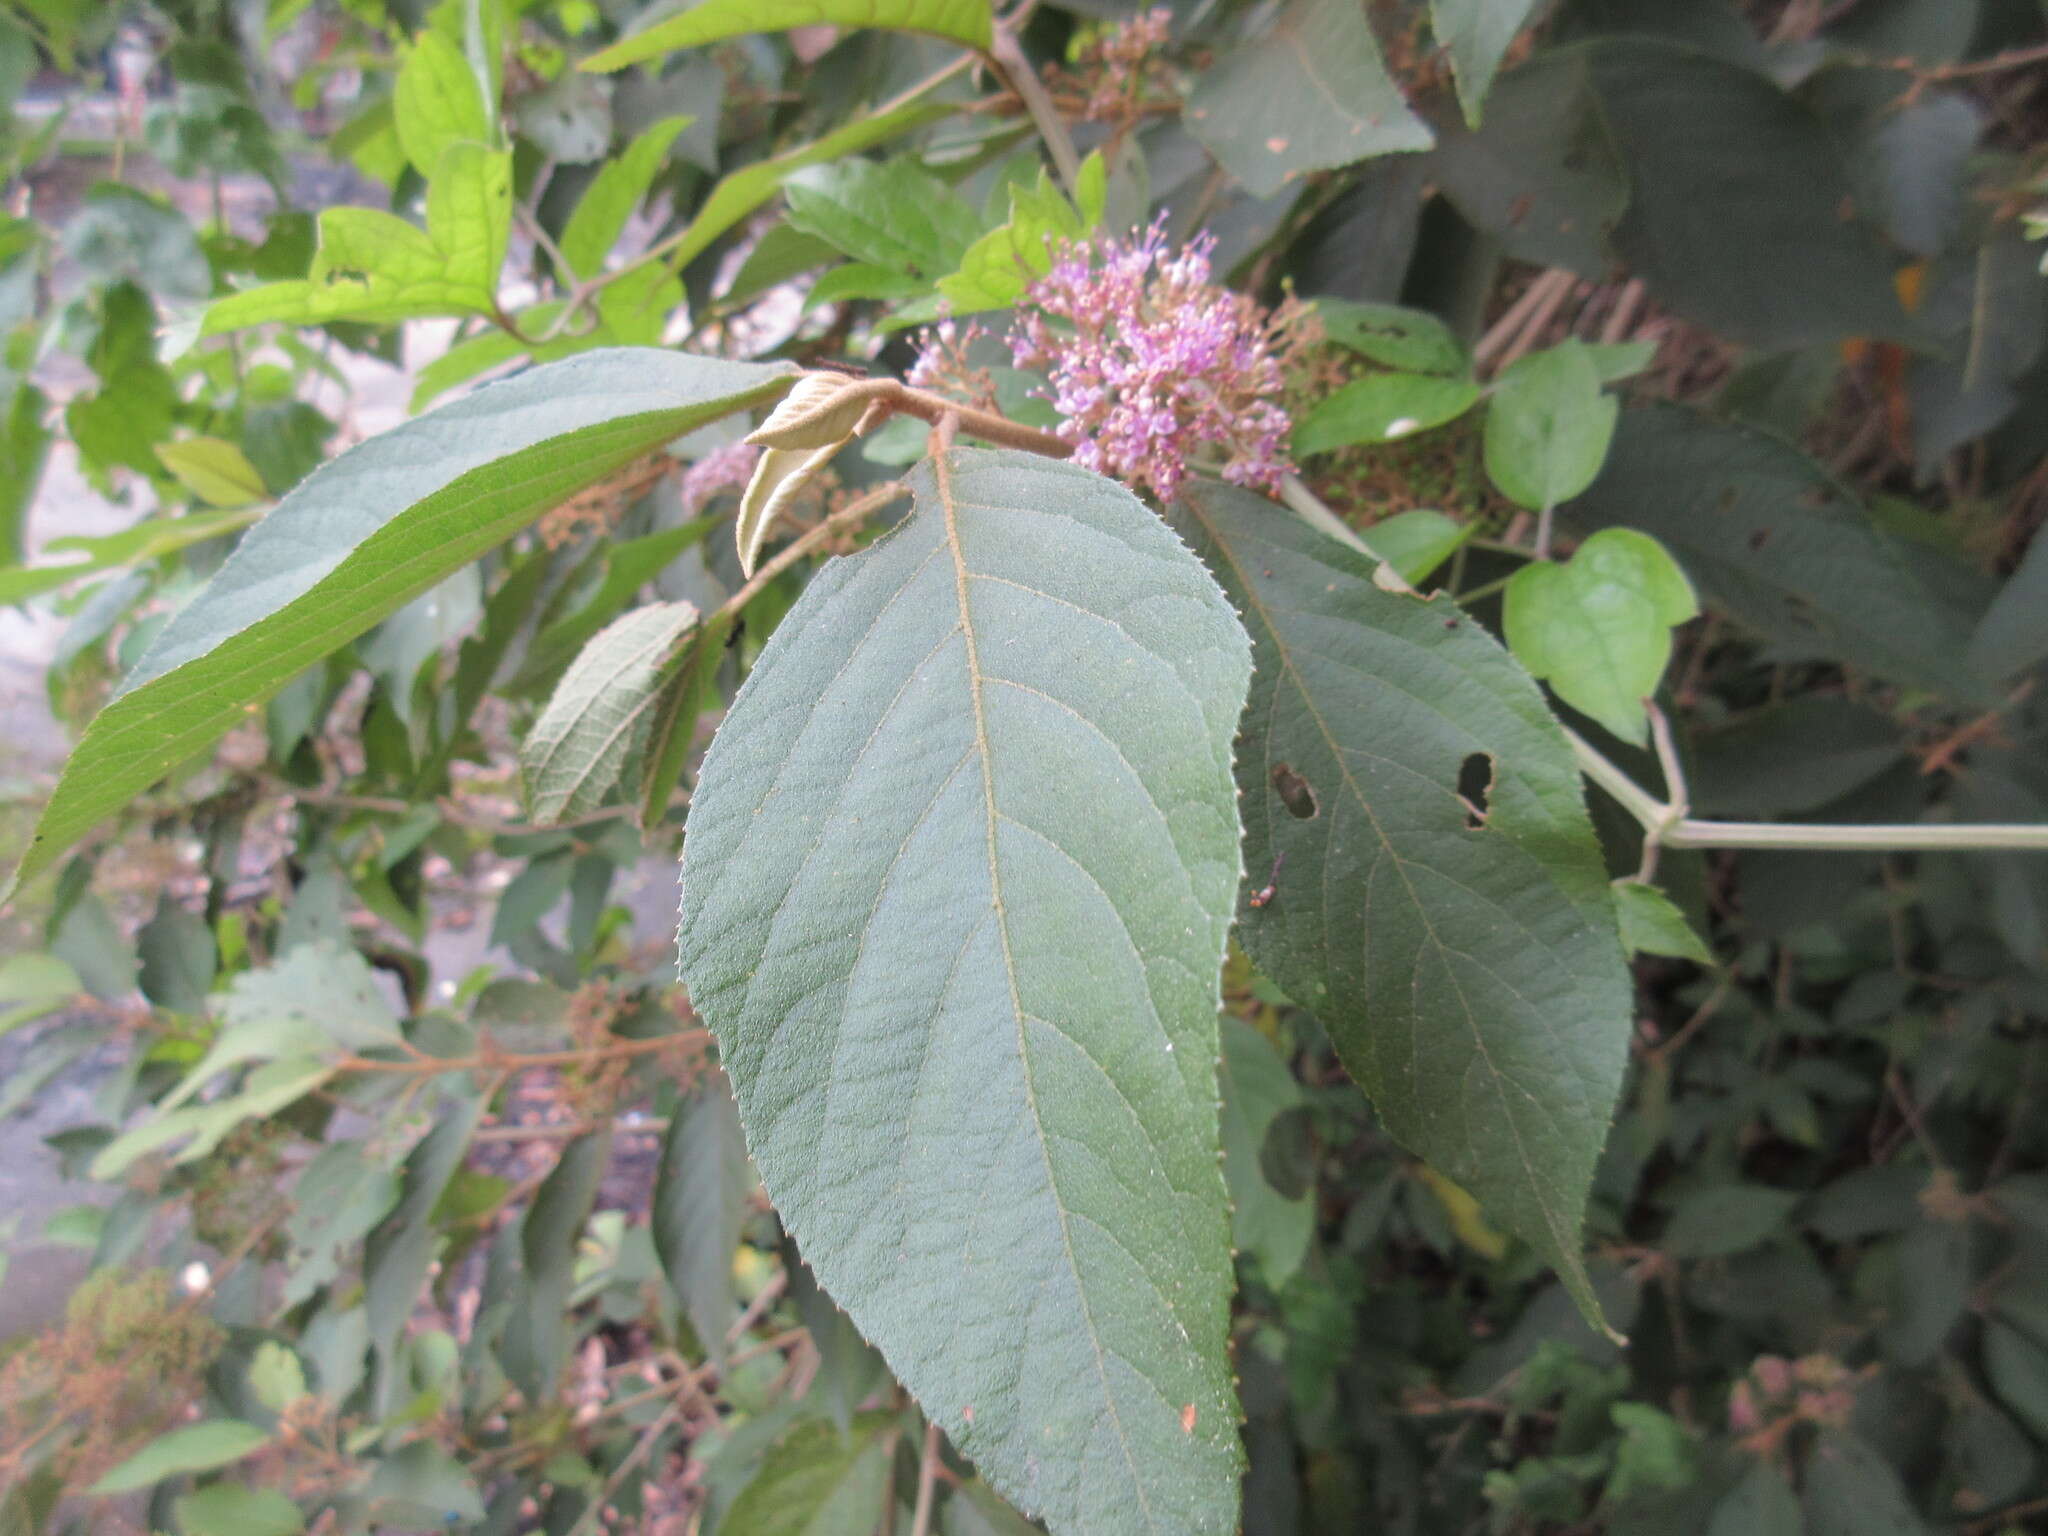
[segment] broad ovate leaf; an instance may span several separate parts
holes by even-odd
[[[605,349],[561,361],[479,390],[345,452],[307,478],[247,535],[207,587],[167,624],[107,707],[93,720],[43,812],[34,841],[13,875],[18,883],[44,868],[99,820],[206,748],[313,661],[345,644],[550,508],[661,444],[707,421],[771,400],[789,386],[784,367],[700,358],[654,349]]]
[[[585,61],[583,69],[609,72],[667,53],[735,36],[816,26],[878,28],[925,33],[985,52],[993,42],[990,0],[706,0],[629,36]]]
[[[1249,677],[1250,648],[1222,593],[1184,546],[1135,497],[1087,470],[1012,451],[951,449],[909,476],[917,510],[869,549],[823,568],[769,642],[706,757],[685,840],[681,962],[694,1005],[716,1034],[766,1189],[824,1285],[945,1432],[1004,1493],[1059,1532],[1229,1533],[1237,1527],[1239,1450],[1227,1344],[1231,1225],[1217,1158],[1218,974],[1240,869],[1230,747]]]
[[[1545,510],[1583,492],[1600,472],[1615,432],[1619,402],[1602,392],[1600,372],[1590,349],[1575,339],[1516,361],[1497,382],[1485,429],[1483,451],[1487,472],[1502,493],[1531,510]]]
[[[1588,1317],[1600,1315],[1581,1256],[1579,1231],[1594,1169],[1627,1059],[1631,997],[1613,902],[1571,752],[1531,679],[1446,597],[1427,601],[1375,585],[1373,562],[1252,493],[1203,480],[1185,491],[1174,520],[1228,591],[1252,632],[1258,663],[1237,756],[1247,864],[1259,884],[1277,867],[1271,900],[1242,910],[1239,938],[1260,968],[1322,1021],[1391,1135],[1479,1199],[1490,1219],[1530,1241],[1553,1264]],[[1480,806],[1460,794],[1461,779],[1476,769],[1491,779]]]

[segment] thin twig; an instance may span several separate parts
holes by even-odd
[[[1047,89],[1006,24],[998,24],[993,27],[992,41],[988,56],[997,73],[1008,83],[1025,107],[1053,159],[1058,176],[1070,195],[1077,194],[1080,160],[1071,137]]]
[[[936,1424],[928,1421],[925,1430],[915,1506],[909,1536],[928,1536],[935,1504],[935,1495],[939,1463],[940,1431]]]
[[[600,1046],[549,1052],[519,1053],[485,1051],[466,1056],[445,1058],[418,1053],[396,1061],[347,1054],[335,1061],[336,1070],[372,1074],[427,1075],[469,1071],[492,1071],[506,1074],[549,1067],[583,1065],[618,1059],[627,1059],[685,1046],[702,1047],[711,1039],[707,1030],[695,1029],[644,1039],[620,1038]]]

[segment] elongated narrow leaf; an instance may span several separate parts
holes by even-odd
[[[577,276],[587,280],[598,275],[631,215],[660,171],[677,136],[694,121],[688,116],[671,116],[658,121],[642,131],[625,150],[603,163],[579,201],[559,241],[563,256]]]
[[[568,1303],[580,1238],[611,1156],[612,1134],[609,1126],[570,1142],[537,1192],[520,1230],[525,1296],[507,1326],[499,1351],[508,1376],[535,1402],[551,1396],[564,1361],[568,1342]]]
[[[610,72],[659,55],[734,36],[814,26],[887,29],[927,33],[985,51],[993,41],[990,0],[704,0],[700,3],[624,39],[583,62],[583,69]]]
[[[534,821],[549,822],[595,810],[648,738],[658,711],[664,677],[679,658],[699,615],[688,602],[654,603],[622,616],[591,640],[564,674],[547,705],[520,747],[521,768]]]
[[[346,643],[549,508],[634,458],[705,421],[763,402],[787,387],[788,373],[779,367],[697,358],[651,349],[612,349],[581,355],[485,388],[358,446],[315,472],[247,535],[211,583],[162,632],[111,703],[93,721],[58,784],[14,880],[32,877],[104,816],[218,738],[312,661]]]
[[[1598,1314],[1578,1244],[1592,1174],[1626,1062],[1631,995],[1612,900],[1571,753],[1530,678],[1446,597],[1427,601],[1375,587],[1371,562],[1246,491],[1198,481],[1176,509],[1176,521],[1225,585],[1252,629],[1259,662],[1237,759],[1248,862],[1259,880],[1280,859],[1273,900],[1241,915],[1240,940],[1263,970],[1320,1018],[1392,1135],[1480,1199],[1490,1218],[1531,1241],[1560,1274],[1590,1318]],[[1458,787],[1471,759],[1490,773],[1481,826]]]
[[[1199,82],[1187,109],[1189,129],[1254,196],[1270,196],[1304,172],[1343,165],[1375,155],[1431,148],[1432,132],[1410,109],[1387,71],[1363,7],[1351,0],[1295,0],[1236,48],[1225,52]]]
[[[759,1181],[748,1156],[729,1086],[723,1073],[712,1069],[694,1094],[680,1104],[664,1142],[657,1173],[651,1216],[653,1240],[663,1268],[706,1353],[723,1362],[726,1352],[726,1335],[737,1315],[732,1269],[748,1203]]]
[[[1220,591],[1178,541],[1130,494],[1087,471],[1016,452],[958,449],[912,473],[917,512],[864,553],[826,565],[778,628],[718,734],[698,780],[685,846],[681,965],[695,1005],[719,1037],[753,1153],[772,1197],[817,1274],[931,1415],[999,1488],[1058,1532],[1228,1533],[1236,1528],[1239,1449],[1225,1335],[1231,1272],[1216,1110],[1220,962],[1239,865],[1229,746],[1248,680],[1249,648]]]
[[[132,1492],[182,1473],[209,1470],[239,1461],[269,1442],[270,1436],[257,1426],[237,1420],[212,1419],[171,1430],[101,1477],[89,1491],[98,1495]]]

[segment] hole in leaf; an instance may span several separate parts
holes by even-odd
[[[1271,774],[1271,782],[1289,813],[1299,819],[1308,819],[1318,815],[1319,806],[1316,795],[1307,780],[1284,762],[1274,764]]]
[[[1466,825],[1470,830],[1484,827],[1488,810],[1488,801],[1493,780],[1493,761],[1487,754],[1475,752],[1468,755],[1460,765],[1457,787],[1457,793],[1467,812]]]

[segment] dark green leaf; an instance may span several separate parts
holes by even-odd
[[[1579,1250],[1580,1216],[1628,1052],[1630,993],[1610,892],[1571,753],[1531,680],[1445,597],[1426,602],[1374,586],[1371,562],[1248,493],[1201,481],[1183,498],[1175,520],[1244,610],[1259,660],[1237,759],[1248,862],[1257,880],[1284,854],[1271,904],[1241,912],[1242,941],[1262,970],[1321,1019],[1392,1135],[1478,1197],[1493,1218],[1535,1244],[1591,1315],[1598,1316]],[[1491,766],[1484,825],[1475,827],[1458,791],[1462,767],[1475,756]],[[1285,805],[1273,779],[1283,763],[1312,790],[1319,810],[1305,819]]]
[[[1893,1467],[1866,1443],[1845,1430],[1823,1429],[1807,1460],[1802,1498],[1806,1536],[1923,1536],[1928,1528],[1915,1511]]]
[[[1714,963],[1713,954],[1669,897],[1656,887],[1628,880],[1615,885],[1621,938],[1625,949],[1632,953],[1644,953],[1689,959],[1706,966]]]
[[[1431,21],[1438,43],[1449,53],[1464,117],[1475,128],[1481,120],[1482,103],[1504,56],[1533,9],[1535,0],[1431,0]]]
[[[1434,314],[1401,306],[1324,297],[1315,300],[1315,313],[1329,339],[1390,368],[1418,373],[1460,375],[1470,372],[1470,357],[1449,327]]]
[[[236,1420],[212,1419],[172,1429],[99,1478],[88,1491],[99,1496],[143,1490],[177,1474],[210,1470],[237,1462],[269,1443],[270,1435],[256,1426]]]
[[[304,1529],[304,1516],[297,1505],[278,1491],[220,1482],[175,1499],[173,1510],[183,1536],[294,1536]]]
[[[1677,1257],[1690,1259],[1726,1256],[1750,1249],[1778,1234],[1801,1197],[1798,1192],[1775,1189],[1755,1184],[1722,1184],[1698,1189],[1682,1196],[1659,1244],[1663,1250]]]
[[[1220,1069],[1224,1170],[1233,1205],[1232,1240],[1237,1250],[1257,1257],[1265,1283],[1277,1290],[1295,1273],[1306,1252],[1314,1221],[1313,1201],[1306,1190],[1287,1195],[1275,1188],[1262,1169],[1261,1152],[1276,1117],[1304,1102],[1302,1089],[1270,1043],[1243,1020],[1227,1015],[1223,1018]]]
[[[1994,1318],[1987,1322],[1983,1345],[1985,1371],[1993,1391],[2024,1423],[2037,1440],[2048,1441],[2048,1350],[2002,1321]]]
[[[13,876],[15,884],[42,869],[97,821],[211,743],[311,662],[340,646],[570,495],[697,424],[767,400],[787,387],[785,369],[620,348],[584,354],[478,391],[351,450],[311,476],[246,536],[211,584],[167,625],[111,703],[93,720],[42,816],[34,842]]]
[[[2002,681],[2029,669],[2048,656],[2048,537],[2035,536],[2018,568],[2010,575],[1970,639],[1970,660],[1984,678]]]
[[[816,1273],[947,1434],[1006,1494],[1062,1531],[1227,1532],[1235,1528],[1238,1443],[1225,1349],[1229,1229],[1214,1122],[1218,974],[1238,866],[1228,751],[1250,663],[1242,633],[1205,572],[1139,502],[1107,480],[1029,454],[956,449],[911,476],[918,511],[865,553],[825,566],[771,640],[706,757],[686,837],[681,962],[694,1004],[719,1037],[762,1178]]]
[[[1353,380],[1321,400],[1297,425],[1290,444],[1295,455],[1304,457],[1360,443],[1377,444],[1404,438],[1457,418],[1479,400],[1480,386],[1468,379],[1412,373],[1373,373]]]
[[[983,231],[974,209],[913,159],[905,156],[884,164],[855,159],[805,170],[790,179],[785,188],[791,225],[828,242],[846,255],[888,271],[915,275],[931,281],[956,270],[966,250]]]
[[[387,1402],[398,1385],[392,1378],[392,1364],[401,1332],[413,1313],[443,1239],[433,1220],[434,1210],[462,1162],[485,1104],[480,1098],[468,1097],[442,1107],[434,1126],[407,1155],[403,1171],[403,1193],[395,1210],[371,1233],[365,1245],[362,1263],[370,1345],[380,1359],[383,1395]]]
[[[1286,8],[1225,52],[1200,80],[1186,107],[1189,128],[1255,197],[1268,197],[1305,172],[1348,164],[1371,156],[1430,148],[1434,140],[1430,130],[1411,112],[1387,71],[1364,9],[1346,0],[1291,0]]]
[[[893,1422],[889,1415],[878,1413],[863,1416],[844,1432],[832,1424],[815,1421],[800,1424],[772,1449],[762,1466],[718,1525],[723,1536],[869,1536],[879,1523],[889,1489],[889,1465],[884,1434]]]
[[[550,1399],[566,1356],[569,1335],[568,1302],[580,1238],[610,1158],[612,1135],[608,1124],[604,1129],[566,1143],[558,1161],[536,1193],[521,1230],[524,1293],[508,1324],[499,1350],[506,1373],[531,1402]]]
[[[213,982],[217,958],[214,937],[205,922],[165,895],[160,896],[155,916],[137,932],[137,946],[140,963],[139,984],[143,993],[159,1006],[181,1013],[200,1013]]]
[[[767,0],[706,0],[682,13],[664,18],[583,62],[582,68],[609,72],[666,53],[733,36],[814,26],[869,27],[927,33],[986,53],[993,41],[989,0]]]
[[[1751,711],[1727,725],[1698,736],[1691,742],[1690,797],[1698,812],[1733,817],[1777,816],[1815,810],[1863,786],[1900,760],[1908,746],[1904,731],[1889,718],[1842,698],[1811,696]]]
[[[663,1145],[652,1198],[652,1235],[662,1267],[701,1344],[713,1359],[724,1360],[728,1334],[737,1315],[732,1266],[749,1203],[757,1183],[729,1085],[723,1073],[714,1069],[704,1076],[696,1092],[679,1104]]]

